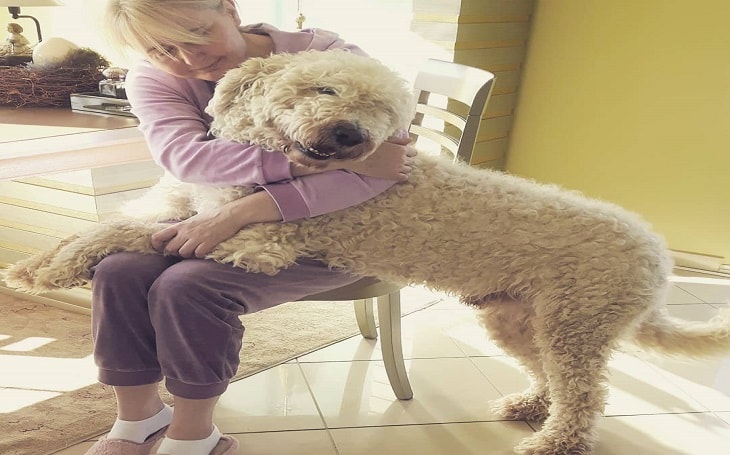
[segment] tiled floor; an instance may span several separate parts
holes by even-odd
[[[405,454],[434,455],[487,455],[510,454],[518,441],[536,430],[525,422],[497,421],[489,409],[489,400],[526,387],[526,380],[513,361],[486,340],[474,322],[471,311],[447,298],[443,302],[403,318],[404,348],[415,398],[402,403],[394,398],[379,357],[379,344],[355,337],[234,383],[221,399],[216,416],[217,426],[240,439],[242,455],[401,455]],[[618,353],[613,360],[609,402],[600,425],[600,441],[595,455],[717,455],[730,453],[730,356],[713,360],[691,361],[653,357],[644,353]],[[730,304],[730,279],[676,277],[671,298],[671,313],[684,318],[704,320]],[[59,453],[63,455],[82,455],[91,441]],[[424,290],[413,289],[406,292],[404,300],[422,298]]]

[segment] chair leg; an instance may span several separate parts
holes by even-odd
[[[377,332],[373,307],[373,299],[371,298],[365,299],[355,300],[353,303],[357,322],[359,329],[363,337],[367,339],[377,339]]]
[[[386,371],[392,388],[398,400],[408,400],[412,398],[413,394],[406,371],[403,355],[401,333],[401,316],[400,291],[377,297],[377,307],[380,326],[381,348]]]

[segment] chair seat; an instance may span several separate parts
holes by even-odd
[[[373,298],[399,291],[404,286],[397,284],[378,280],[376,277],[364,277],[359,280],[344,286],[319,293],[302,298],[301,300],[316,301],[329,301],[356,300]]]

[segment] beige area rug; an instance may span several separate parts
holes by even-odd
[[[235,379],[240,379],[349,337],[359,334],[351,302],[293,302],[258,313],[244,316],[245,333],[240,366]],[[106,432],[115,418],[115,403],[112,389],[97,383],[18,409],[0,413],[0,455],[47,455]],[[43,357],[57,359],[81,359],[91,354],[90,321],[87,316],[0,294],[0,356]],[[24,352],[6,350],[7,345],[35,337],[43,337],[55,340],[30,351]],[[0,370],[0,397],[22,394],[22,390],[11,388],[2,379],[11,377],[13,372]],[[415,308],[412,304],[406,307],[411,312],[433,305],[438,299],[423,299]]]

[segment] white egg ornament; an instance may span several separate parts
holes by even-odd
[[[55,66],[60,64],[65,59],[69,52],[79,49],[79,46],[68,40],[58,37],[51,37],[43,40],[34,47],[33,54],[33,63],[37,65],[46,66]]]

